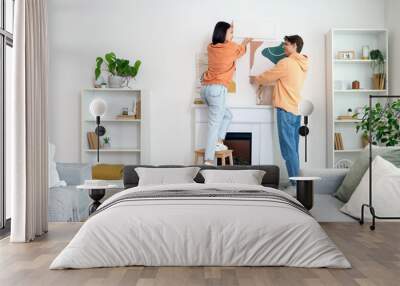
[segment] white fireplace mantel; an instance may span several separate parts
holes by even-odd
[[[233,116],[232,122],[229,128],[228,132],[250,132],[252,135],[252,165],[265,164],[274,164],[275,161],[274,156],[274,110],[272,106],[264,105],[243,105],[239,106],[229,106]],[[208,126],[208,111],[206,105],[193,105],[195,130],[194,135],[194,143],[195,149],[204,148],[206,143]]]

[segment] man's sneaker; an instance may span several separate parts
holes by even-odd
[[[215,150],[216,152],[221,151],[229,150],[227,149],[229,148],[225,145],[221,143],[217,143],[216,146]]]

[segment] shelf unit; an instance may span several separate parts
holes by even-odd
[[[347,89],[343,90],[334,90],[335,93],[360,93],[373,94],[371,93],[378,94],[387,94],[387,90],[386,89],[384,90],[366,89]]]
[[[373,60],[354,59],[350,60],[334,59],[334,63],[352,64],[369,64],[373,63]]]
[[[89,110],[89,106],[91,101],[96,98],[100,98],[106,101],[107,105],[107,109],[106,113],[101,119],[101,125],[106,128],[106,133],[103,137],[108,135],[111,139],[111,146],[108,148],[100,148],[100,163],[131,164],[145,164],[149,162],[149,120],[148,116],[149,100],[150,93],[145,90],[139,89],[117,88],[86,88],[81,91],[81,162],[97,163],[97,149],[89,149],[87,136],[87,132],[94,132],[96,127],[96,123]],[[122,113],[122,108],[127,107],[132,111],[134,102],[141,101],[141,115],[140,119],[121,119],[116,116]]]
[[[334,167],[337,162],[342,159],[346,159],[354,161],[362,150],[362,141],[361,134],[356,132],[356,126],[359,120],[338,120],[338,116],[346,114],[349,107],[354,111],[356,108],[368,105],[368,95],[382,95],[384,98],[388,93],[388,42],[388,31],[385,29],[332,29],[326,34],[327,79],[327,167]],[[362,48],[365,44],[369,46],[370,50],[377,49],[381,50],[385,58],[386,85],[384,90],[379,90],[373,89],[372,80],[373,72],[371,66],[373,60],[361,60]],[[351,51],[355,51],[355,59],[347,60],[337,59],[336,56],[339,51]],[[341,133],[344,147],[344,150],[334,150],[334,143],[335,133]],[[360,81],[361,89],[351,89],[351,83],[356,80]],[[337,81],[341,83],[338,88],[335,83]]]

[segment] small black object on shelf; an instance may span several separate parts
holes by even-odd
[[[368,119],[369,131],[369,184],[369,200],[368,204],[363,204],[361,207],[361,214],[359,222],[362,226],[364,223],[364,209],[369,208],[372,218],[372,223],[370,226],[370,230],[375,230],[376,223],[376,219],[387,220],[396,220],[400,219],[400,217],[386,217],[380,216],[376,214],[375,209],[373,205],[372,194],[372,163],[373,159],[372,150],[372,143],[371,145],[372,139],[371,121],[372,113],[372,99],[376,98],[396,99],[394,98],[400,99],[400,95],[388,95],[384,96],[374,95],[369,95],[369,115]]]

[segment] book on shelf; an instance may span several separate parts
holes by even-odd
[[[136,101],[135,108],[135,113],[136,119],[141,119],[141,100],[139,97]]]
[[[358,118],[355,118],[351,115],[339,115],[337,118],[337,120],[353,120]]]
[[[97,136],[95,132],[87,132],[87,136],[88,140],[89,149],[97,149],[98,144],[98,140]]]
[[[334,146],[335,150],[344,150],[343,141],[341,133],[335,133],[335,137]]]
[[[136,116],[137,115],[117,115],[117,117],[115,117],[119,120],[130,120],[137,119]]]

